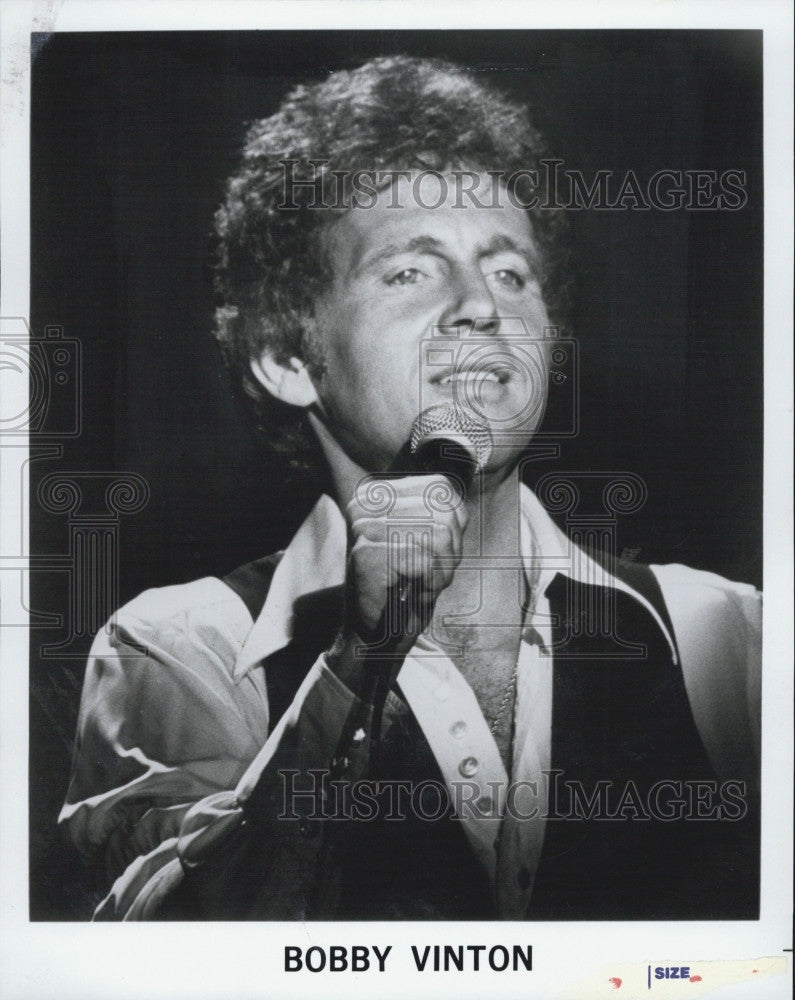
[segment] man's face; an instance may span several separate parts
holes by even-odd
[[[491,179],[484,175],[477,190],[480,206],[456,196],[454,177],[448,178],[446,201],[434,208],[444,190],[435,176],[403,179],[381,193],[374,207],[353,208],[331,226],[327,234],[327,252],[332,264],[333,281],[318,303],[316,343],[326,365],[314,382],[327,427],[352,460],[366,471],[386,470],[409,437],[416,415],[431,405],[454,402],[491,426],[496,446],[487,469],[495,471],[512,465],[537,428],[546,402],[547,366],[544,328],[550,324],[538,279],[539,261],[527,215],[501,193],[499,208],[492,204]]]

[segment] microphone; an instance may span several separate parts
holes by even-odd
[[[493,440],[489,426],[470,411],[449,402],[432,406],[422,411],[413,422],[409,438],[386,473],[389,478],[401,478],[414,475],[442,475],[451,483],[451,489],[465,499],[475,475],[483,470],[492,454]],[[405,636],[416,632],[416,626],[423,621],[421,591],[417,591],[410,580],[403,579],[390,586],[384,611],[374,630],[372,639],[367,641],[368,655],[374,658],[390,658],[398,644]],[[426,495],[426,505],[454,501],[454,495],[443,496],[434,490]]]
[[[402,451],[404,459],[401,469],[402,475],[429,474],[443,475],[451,481],[465,500],[475,474],[483,470],[493,451],[493,440],[489,427],[469,412],[451,403],[434,405],[422,411],[413,423],[408,444]],[[392,587],[388,596],[386,614],[392,627],[387,632],[398,637],[410,629],[409,622],[421,620],[416,605],[416,595],[410,582],[403,582]]]
[[[475,474],[481,472],[488,462],[493,449],[493,440],[489,427],[470,412],[450,403],[430,407],[421,412],[413,423],[409,441],[409,464],[411,473],[438,474],[446,475],[458,485],[465,497]]]

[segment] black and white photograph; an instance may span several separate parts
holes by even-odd
[[[105,995],[76,955],[110,941],[100,965],[153,941],[151,969],[127,967],[117,995],[349,996],[353,994],[568,997],[701,995],[785,998],[791,989],[791,697],[791,514],[791,427],[783,428],[791,366],[791,228],[791,188],[773,225],[770,131],[774,5],[762,5],[760,20],[699,22],[499,21],[487,31],[472,12],[434,27],[415,5],[310,4],[318,23],[263,4],[251,27],[214,15],[196,25],[172,2],[179,24],[103,15],[54,26],[52,10],[30,18],[26,127],[29,231],[13,256],[4,226],[2,369],[18,393],[3,407],[4,511],[15,504],[20,519],[3,535],[3,649],[21,652],[3,749],[25,772],[2,803],[20,841],[9,919],[33,937],[63,931],[69,974],[9,972],[9,999],[86,982],[85,995]],[[193,966],[158,976],[172,947]],[[30,297],[8,289],[25,271]]]

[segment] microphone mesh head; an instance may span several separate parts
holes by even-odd
[[[492,435],[487,425],[472,414],[451,403],[446,403],[430,407],[420,413],[413,423],[410,439],[410,453],[415,454],[420,447],[432,439],[448,438],[457,442],[469,452],[475,464],[475,473],[481,472],[490,458],[493,448]]]

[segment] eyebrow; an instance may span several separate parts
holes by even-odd
[[[481,256],[493,256],[499,253],[510,252],[522,257],[531,272],[536,273],[540,264],[540,254],[535,244],[522,242],[518,243],[510,237],[503,234],[494,236],[485,247]]]
[[[365,257],[363,261],[353,269],[353,274],[358,274],[384,260],[406,253],[418,253],[441,254],[443,247],[442,242],[433,236],[427,235],[420,235],[402,243],[392,243]]]
[[[445,250],[445,243],[430,235],[418,235],[403,243],[390,244],[368,256],[351,272],[357,274],[395,256],[412,253],[424,253],[442,255]],[[512,252],[523,258],[530,270],[535,274],[539,263],[538,250],[530,244],[518,243],[508,236],[501,234],[493,236],[480,250],[478,256],[482,258],[505,252]]]

